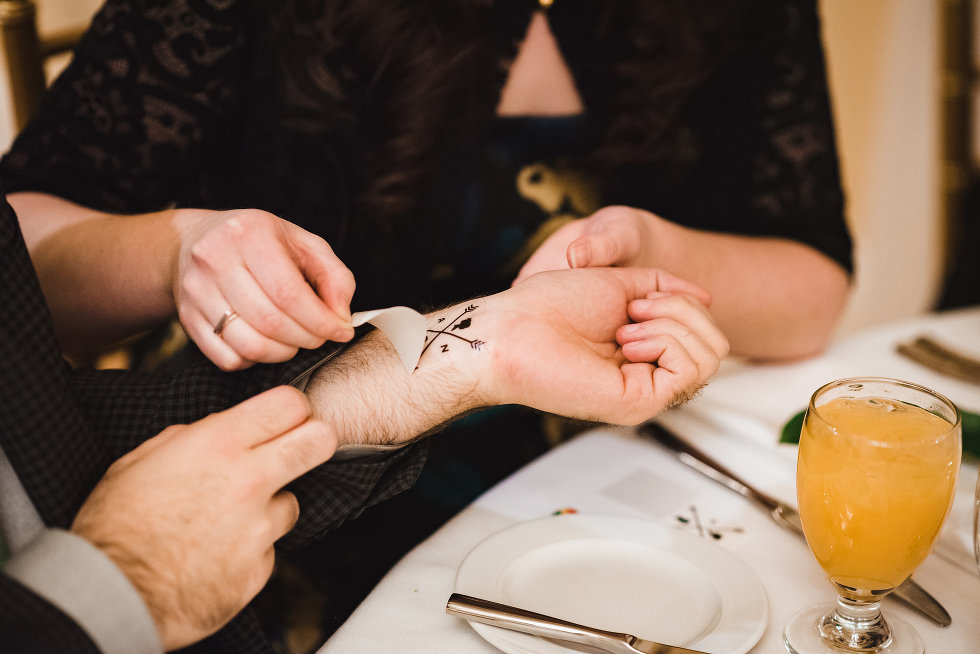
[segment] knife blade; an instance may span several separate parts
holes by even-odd
[[[614,654],[707,654],[701,651],[658,643],[629,634],[598,629],[508,605],[453,592],[447,603],[446,612],[468,620],[543,637],[559,644],[572,643],[593,649],[584,651],[599,651]]]
[[[681,462],[748,499],[764,509],[777,524],[800,537],[805,538],[800,516],[796,510],[754,487],[719,462],[686,441],[680,438],[658,423],[645,423],[639,426],[639,432],[650,437],[673,452]],[[942,627],[951,625],[951,615],[937,600],[910,577],[892,592],[891,596]]]

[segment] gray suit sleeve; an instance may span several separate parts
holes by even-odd
[[[89,636],[104,654],[161,654],[163,650],[154,624],[140,595],[110,559],[86,540],[60,529],[46,529],[5,564],[4,572],[58,608],[75,621]]]

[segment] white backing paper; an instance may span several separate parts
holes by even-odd
[[[418,312],[408,307],[402,306],[394,306],[389,308],[358,312],[352,313],[352,323],[355,328],[365,323],[370,323],[383,332],[395,349],[409,374],[414,371],[424,347],[427,324],[426,319]]]

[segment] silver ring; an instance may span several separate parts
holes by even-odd
[[[240,316],[235,310],[227,310],[221,317],[213,329],[214,334],[220,336],[229,323]]]

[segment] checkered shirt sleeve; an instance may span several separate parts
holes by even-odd
[[[306,351],[285,365],[260,365],[238,373],[225,373],[208,364],[170,375],[143,375],[125,371],[80,371],[71,369],[62,358],[56,344],[51,319],[20,232],[16,217],[0,193],[0,444],[46,524],[68,529],[76,512],[112,461],[172,424],[188,423],[227,408],[271,386],[288,383],[319,360],[335,355],[343,347],[332,343],[316,351]],[[295,528],[276,545],[283,553],[317,538],[376,503],[412,485],[424,461],[424,446],[412,445],[388,455],[323,464],[290,485],[300,502],[301,516]],[[225,652],[229,654],[267,654],[272,651],[248,608],[221,631],[190,649],[195,652]],[[0,615],[27,590],[6,592],[6,586],[15,583],[0,574]],[[59,611],[52,614],[37,597],[16,607],[30,613],[32,609],[63,618]],[[76,651],[57,646],[35,651]],[[74,644],[76,635],[65,632],[64,639]]]

